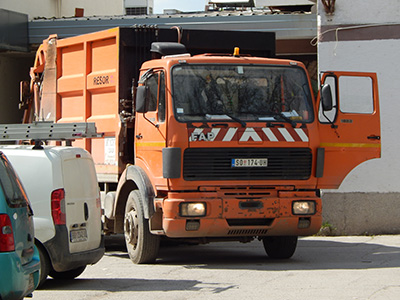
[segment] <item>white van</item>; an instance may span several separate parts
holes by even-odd
[[[93,264],[99,261],[104,253],[104,242],[101,221],[101,204],[98,184],[95,171],[94,163],[90,154],[85,150],[77,147],[45,146],[36,147],[29,145],[10,145],[8,146],[0,146],[0,150],[8,157],[19,176],[31,202],[34,213],[35,241],[40,253],[41,269],[40,284],[44,283],[48,275],[56,279],[71,279],[80,275],[85,269],[88,264]]]

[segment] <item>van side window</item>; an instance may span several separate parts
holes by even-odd
[[[0,184],[3,190],[6,199],[9,206],[13,208],[19,207],[23,207],[27,206],[27,198],[25,193],[19,180],[15,175],[15,173],[10,163],[5,159],[4,154],[0,154]]]

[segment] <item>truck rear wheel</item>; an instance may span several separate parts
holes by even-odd
[[[143,204],[141,195],[138,190],[134,190],[129,195],[125,208],[124,227],[126,247],[130,258],[135,264],[151,263],[155,262],[158,253],[160,241],[160,237],[150,233],[148,221],[144,217]]]
[[[265,251],[270,258],[277,259],[287,259],[291,257],[294,253],[296,249],[298,236],[269,236],[262,239]]]

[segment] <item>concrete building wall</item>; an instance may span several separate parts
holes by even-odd
[[[376,72],[378,76],[380,103],[382,155],[380,159],[371,160],[355,168],[345,179],[338,191],[327,191],[323,197],[324,211],[324,220],[336,228],[337,234],[362,234],[367,232],[372,234],[387,233],[400,233],[400,166],[398,155],[400,144],[399,134],[400,130],[399,114],[400,110],[400,96],[398,88],[400,62],[398,58],[400,46],[400,25],[398,17],[400,10],[400,2],[388,0],[382,0],[378,3],[373,0],[336,0],[335,10],[332,15],[326,13],[323,5],[319,2],[318,12],[319,16],[319,40],[318,47],[319,71],[332,70]]]

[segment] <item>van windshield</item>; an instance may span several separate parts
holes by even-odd
[[[172,71],[172,91],[175,116],[178,121],[187,122],[203,122],[213,120],[233,122],[261,122],[270,121],[307,123],[313,121],[312,101],[307,76],[302,68],[290,66],[244,65],[204,64],[197,65],[176,65]]]

